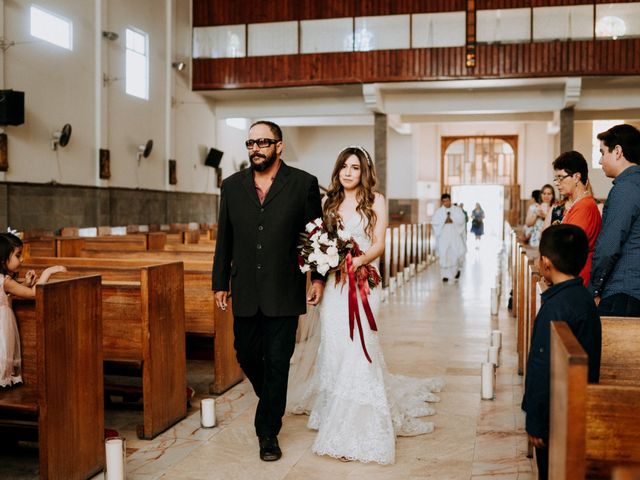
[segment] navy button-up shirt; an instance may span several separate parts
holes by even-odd
[[[589,288],[593,295],[598,295],[603,298],[619,293],[623,293],[640,300],[640,166],[634,165],[626,169],[613,180],[613,186],[604,205],[602,220],[602,230],[597,240],[594,253]]]
[[[582,283],[582,279],[578,277],[552,286],[542,293],[542,305],[535,320],[532,334],[531,347],[527,363],[527,371],[522,409],[526,412],[526,432],[540,438],[547,439],[549,435],[550,399],[550,321],[565,321],[588,356],[588,379],[592,384],[599,380],[601,349],[601,321],[592,297]]]

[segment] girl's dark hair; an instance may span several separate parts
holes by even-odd
[[[541,202],[541,190],[535,189],[537,190],[533,190],[531,194],[531,198],[538,204],[542,203]]]
[[[15,276],[17,272],[10,272],[7,267],[7,263],[14,250],[23,246],[22,240],[14,234],[1,232],[0,235],[0,273],[6,275]]]

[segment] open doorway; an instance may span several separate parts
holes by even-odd
[[[468,213],[469,221],[466,227],[468,233],[471,225],[471,213],[477,202],[485,212],[484,233],[487,237],[494,237],[499,240],[503,237],[504,217],[504,185],[451,185],[451,192],[452,202],[457,204],[464,203],[464,210]],[[468,242],[471,243],[472,237],[470,236]]]

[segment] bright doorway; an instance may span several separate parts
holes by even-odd
[[[471,225],[471,213],[478,202],[485,213],[484,232],[487,237],[494,237],[499,240],[503,237],[504,215],[504,185],[451,185],[451,192],[452,202],[457,204],[464,203],[464,210],[468,213],[469,221],[466,227],[466,231],[469,232]],[[469,243],[473,237],[469,235]]]

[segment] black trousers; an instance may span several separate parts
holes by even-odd
[[[548,438],[545,441],[545,447],[541,448],[535,447],[536,455],[536,459],[538,471],[538,480],[548,480],[549,449],[548,451]]]
[[[295,340],[298,321],[298,316],[288,317],[267,317],[259,311],[256,315],[249,317],[234,317],[234,345],[239,364],[250,381],[259,400],[254,423],[258,437],[277,436],[282,426],[282,418],[285,412],[290,361],[295,347]]]
[[[619,293],[603,298],[598,307],[598,313],[602,316],[615,316],[636,317],[640,317],[640,300],[637,299],[629,295],[623,293]]]

